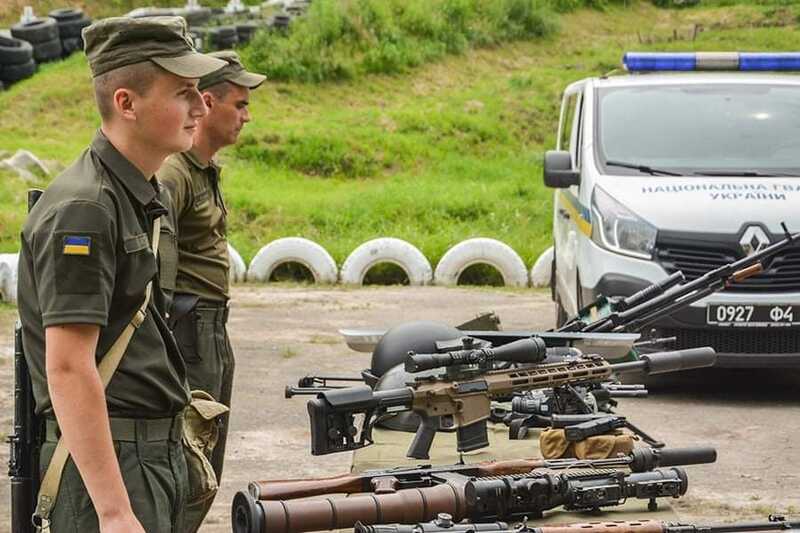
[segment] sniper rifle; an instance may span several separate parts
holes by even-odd
[[[457,429],[458,452],[469,451],[488,446],[487,428],[486,423],[491,413],[492,399],[511,397],[514,393],[543,388],[551,388],[568,384],[580,384],[606,381],[615,373],[639,372],[649,375],[714,365],[716,357],[714,350],[707,347],[687,350],[646,354],[637,361],[611,364],[598,355],[555,363],[512,369],[489,371],[464,382],[434,376],[418,379],[404,388],[374,391],[367,386],[322,391],[307,404],[311,428],[311,449],[313,456],[358,449],[372,443],[372,428],[380,416],[391,412],[412,411],[420,416],[421,422],[407,454],[411,458],[426,459],[438,427]],[[355,415],[364,415],[360,430],[355,424]]]

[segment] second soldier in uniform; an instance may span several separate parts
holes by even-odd
[[[235,51],[226,51],[207,54],[228,63],[225,67],[200,79],[198,86],[209,113],[201,120],[191,149],[169,158],[158,172],[159,179],[167,188],[172,196],[178,248],[177,272],[161,271],[162,287],[174,291],[170,322],[185,360],[190,388],[203,390],[225,405],[230,406],[234,367],[234,358],[226,329],[229,295],[229,259],[226,227],[227,211],[220,185],[220,168],[215,161],[216,154],[222,148],[235,143],[243,127],[250,119],[248,107],[250,91],[265,82],[264,76],[246,71]],[[217,445],[210,460],[219,480],[222,474],[228,425],[227,417],[222,420]]]

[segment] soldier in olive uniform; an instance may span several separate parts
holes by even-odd
[[[33,384],[37,412],[46,420],[46,436],[41,452],[41,473],[45,473],[60,438],[70,453],[54,499],[39,509],[53,532],[179,532],[188,480],[181,442],[182,411],[188,403],[184,364],[163,317],[163,299],[158,297],[157,260],[151,250],[151,234],[157,218],[167,212],[154,175],[166,156],[190,148],[198,122],[207,112],[196,86],[198,79],[224,65],[220,61],[195,52],[182,18],[138,19],[114,18],[102,20],[84,30],[85,46],[102,123],[89,148],[51,184],[30,213],[22,232],[18,292],[24,344]],[[105,390],[97,367],[130,322],[137,326],[113,377]],[[153,296],[144,314],[139,313],[151,280]]]
[[[158,178],[171,193],[177,226],[178,264],[175,277],[166,269],[160,273],[164,289],[175,291],[171,316],[171,324],[185,360],[190,387],[208,392],[219,402],[230,407],[234,365],[234,358],[226,329],[229,294],[229,261],[226,233],[227,212],[220,187],[220,168],[213,159],[221,148],[235,143],[242,128],[250,119],[248,108],[250,91],[263,83],[265,76],[246,71],[235,51],[222,51],[207,55],[226,61],[227,66],[201,79],[198,86],[208,109],[208,115],[201,120],[191,150],[169,157],[158,173]],[[218,442],[210,460],[218,478],[222,475],[228,421],[226,417],[221,424]]]

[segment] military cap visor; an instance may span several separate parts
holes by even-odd
[[[198,84],[198,89],[202,91],[214,85],[224,82],[229,82],[250,89],[254,89],[258,87],[266,80],[266,76],[250,72],[245,69],[237,53],[232,51],[221,51],[207,54],[207,57],[221,60],[225,62],[225,66],[201,78]]]
[[[180,17],[151,17],[143,18],[113,17],[101,20],[83,30],[85,50],[93,76],[98,76],[122,67],[147,61],[151,61],[168,71],[182,78],[201,78],[227,65],[225,61],[204,55],[196,51],[191,38],[188,34],[185,20]]]

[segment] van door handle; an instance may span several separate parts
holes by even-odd
[[[563,218],[568,220],[570,219],[570,215],[565,209],[561,208],[558,209],[558,214]]]

